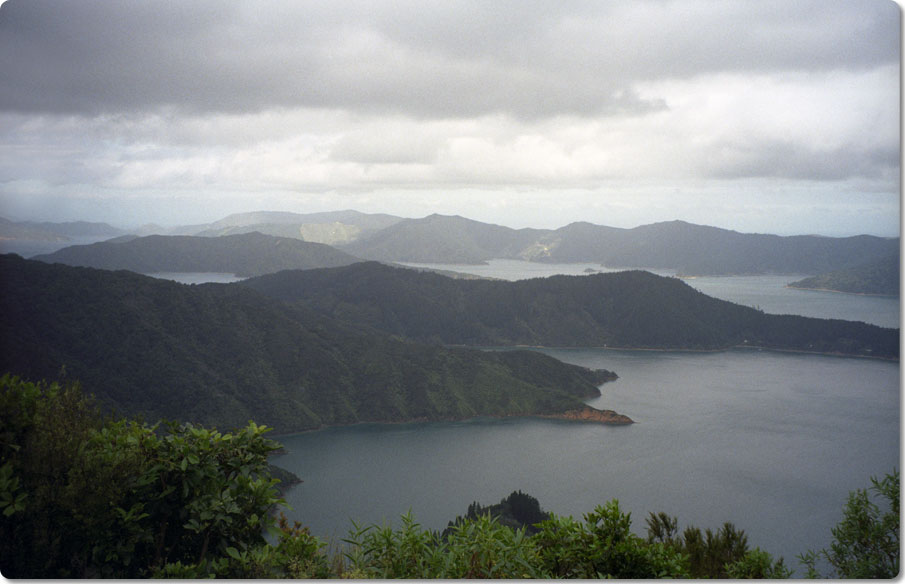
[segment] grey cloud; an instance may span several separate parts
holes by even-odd
[[[705,164],[705,172],[713,178],[730,179],[761,177],[814,181],[839,181],[860,177],[878,179],[891,186],[898,184],[900,154],[898,148],[878,146],[867,150],[858,150],[850,147],[824,150],[793,142],[775,140],[770,142],[728,143],[714,145]]]
[[[286,106],[398,113],[419,117],[461,117],[503,112],[517,117],[643,113],[664,107],[662,102],[643,100],[631,93],[632,82],[666,76],[688,76],[715,71],[869,68],[898,59],[898,8],[888,0],[774,0],[575,2],[352,2],[135,2],[10,0],[0,7],[0,111],[90,114],[168,109],[189,113],[258,111]]]

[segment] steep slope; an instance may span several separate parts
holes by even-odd
[[[872,262],[845,269],[822,274],[787,284],[791,288],[837,291],[846,293],[899,296],[900,278],[900,266],[899,257],[891,255],[879,261]]]
[[[599,395],[598,385],[610,377],[603,373],[569,365],[535,352],[488,352],[421,345],[357,331],[305,309],[290,307],[233,284],[188,286],[135,274],[48,264],[5,254],[0,257],[0,370],[33,379],[56,379],[61,373],[83,382],[106,406],[122,413],[197,422],[226,428],[244,425],[250,418],[288,433],[330,424],[425,419],[458,419],[482,415],[557,414],[585,407],[580,398]]]
[[[682,349],[718,349],[741,345],[783,349],[898,358],[898,331],[860,323],[789,316],[772,315],[704,295],[677,278],[664,278],[641,270],[583,276],[560,276],[519,281],[455,280],[443,276],[368,262],[335,269],[281,272],[241,283],[278,300],[297,303],[343,320],[412,339],[452,344],[489,345],[599,346]]]
[[[342,248],[352,254],[362,258],[384,261],[434,262],[443,263],[480,263],[496,257],[516,257],[522,250],[531,246],[546,232],[542,230],[528,229],[517,230],[501,226],[483,223],[456,216],[446,216],[434,214],[422,219],[413,219],[402,221],[367,238],[363,238]]]
[[[258,233],[218,237],[171,236],[155,235],[131,239],[125,238],[88,245],[67,247],[51,254],[36,256],[32,259],[46,262],[106,269],[125,269],[141,273],[170,272],[225,272],[245,276],[259,275],[286,269],[302,269],[348,265],[359,260],[350,255],[326,245],[270,236]]]

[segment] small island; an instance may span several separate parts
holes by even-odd
[[[786,287],[798,289],[839,292],[843,293],[899,297],[899,290],[900,268],[898,255],[890,255],[882,260],[821,274],[790,283]]]

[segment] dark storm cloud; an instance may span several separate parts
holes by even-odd
[[[641,113],[664,108],[663,101],[642,99],[630,90],[633,82],[666,77],[687,77],[710,72],[854,69],[875,67],[898,57],[898,8],[890,0],[708,1],[479,2],[129,2],[8,0],[0,10],[0,111],[88,114],[166,110],[191,113],[259,111],[274,108],[311,107],[430,117],[464,117],[503,112],[524,119],[567,114],[583,115]]]

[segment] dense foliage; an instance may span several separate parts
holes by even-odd
[[[241,551],[265,544],[264,529],[273,523],[269,510],[281,500],[267,471],[267,456],[280,446],[262,435],[269,429],[253,424],[228,435],[188,424],[149,425],[122,419],[103,419],[76,384],[31,384],[6,375],[0,379],[0,506],[2,510],[0,566],[7,577],[137,577],[149,575],[169,564],[208,564],[231,556],[230,549]]]
[[[418,419],[460,419],[482,415],[555,414],[584,406],[582,398],[599,395],[600,374],[531,351],[489,352],[412,343],[373,332],[357,330],[303,308],[286,306],[244,287],[229,285],[188,286],[134,274],[48,264],[0,255],[0,369],[33,379],[56,379],[63,366],[70,377],[90,386],[103,406],[128,414],[144,414],[150,419],[169,418],[233,429],[252,418],[286,433],[331,424],[404,421]]]
[[[899,358],[899,331],[855,322],[770,314],[704,295],[677,278],[662,277],[641,270],[581,276],[559,276],[518,281],[456,280],[433,274],[368,262],[332,269],[281,272],[239,283],[269,296],[345,320],[415,340],[481,346],[541,345],[678,349],[721,349],[739,345],[791,350]]]
[[[29,383],[5,374],[0,380],[0,572],[11,578],[137,577],[312,578],[470,578],[588,578],[604,576],[622,578],[786,578],[791,571],[759,548],[748,549],[746,534],[728,523],[716,532],[689,527],[679,534],[676,519],[664,513],[649,514],[646,539],[633,533],[631,516],[614,499],[584,515],[583,521],[542,511],[535,498],[516,491],[496,506],[470,505],[467,518],[458,518],[443,534],[423,529],[410,515],[403,516],[399,527],[354,524],[342,547],[330,553],[328,545],[297,523],[290,525],[277,507],[283,503],[268,471],[267,456],[280,446],[264,436],[268,428],[251,423],[232,434],[187,424],[163,423],[151,426],[131,420],[103,417],[76,384]],[[831,552],[823,552],[841,576],[890,577],[898,573],[898,473],[873,484],[891,506],[882,516],[861,491],[851,494],[844,521],[832,532],[836,539]],[[527,521],[538,519],[531,532],[503,524],[493,512]],[[815,553],[803,558],[813,568]]]
[[[326,245],[252,232],[220,237],[172,236],[153,235],[135,238],[123,238],[86,245],[76,245],[33,258],[41,261],[114,270],[125,269],[141,273],[172,272],[221,272],[247,276],[266,274],[286,269],[304,269],[347,265],[359,261],[355,257]]]
[[[822,274],[790,283],[790,287],[805,289],[827,290],[850,293],[895,296],[899,296],[900,274],[899,255],[891,255],[882,260],[844,269]]]
[[[457,516],[454,521],[449,522],[447,529],[443,533],[444,537],[452,532],[454,528],[469,520],[475,520],[483,516],[489,516],[503,525],[515,529],[524,529],[527,533],[532,534],[538,531],[536,525],[550,518],[551,514],[542,510],[537,499],[518,490],[512,493],[496,504],[485,506],[475,501],[469,505],[465,516]]]

